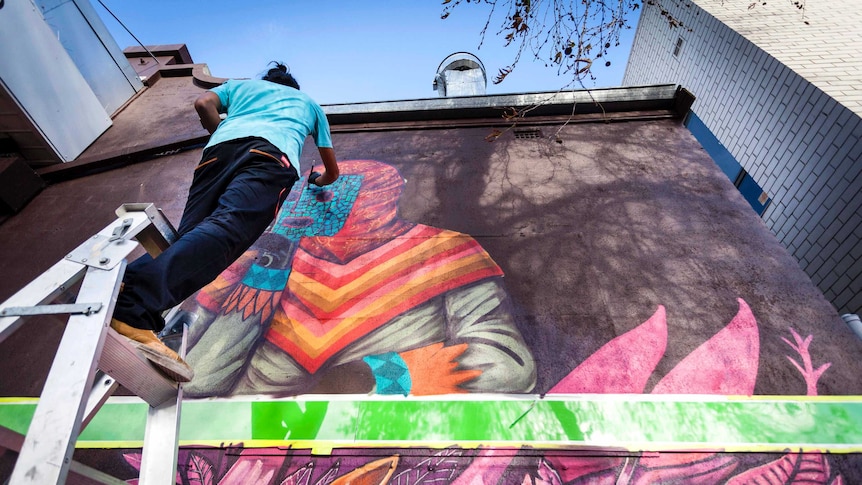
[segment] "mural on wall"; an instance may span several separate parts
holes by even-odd
[[[528,348],[517,326],[500,268],[472,236],[403,220],[398,214],[398,203],[405,182],[394,167],[374,160],[342,161],[342,177],[330,187],[295,190],[266,234],[239,260],[196,296],[198,318],[191,329],[188,360],[197,372],[193,381],[185,386],[186,395],[194,397],[252,394],[291,395],[331,392],[426,395],[471,392],[520,393],[636,393],[753,394],[760,360],[760,333],[749,304],[739,298],[739,312],[728,325],[682,360],[649,391],[645,388],[658,363],[664,358],[669,337],[664,306],[660,306],[649,320],[604,345],[548,389],[536,389],[535,349]],[[809,395],[816,395],[818,378],[831,366],[830,362],[815,368],[808,350],[812,336],[803,339],[791,328],[793,341],[782,338],[802,359],[787,358],[801,374]]]
[[[330,187],[295,190],[268,232],[239,260],[197,295],[198,317],[190,332],[190,349],[186,358],[195,370],[195,379],[184,387],[187,396],[217,396],[241,394],[288,395],[349,390],[364,393],[419,395],[476,392],[532,392],[536,379],[534,359],[514,321],[501,269],[471,236],[407,221],[397,216],[398,201],[405,182],[396,169],[378,161],[341,161],[341,178]]]
[[[441,450],[401,449],[389,456],[378,458],[380,451],[336,450],[328,457],[313,456],[306,452],[271,449],[256,450],[236,447],[226,449],[181,449],[176,483],[195,485],[324,485],[359,484],[363,485],[482,484],[516,485],[637,484],[672,483],[699,484],[739,484],[758,483],[781,484],[841,485],[846,483],[842,475],[834,470],[829,461],[842,462],[846,457],[789,451],[784,454],[734,454],[709,452],[669,453],[650,455],[591,455],[528,449],[466,449],[454,447]],[[140,470],[140,453],[125,454],[126,463]],[[136,484],[138,479],[129,479],[127,483]]]
[[[854,455],[837,456],[810,450],[787,450],[784,454],[766,453],[731,453],[699,450],[640,454],[621,451],[614,452],[492,447],[464,448],[455,446],[443,449],[402,448],[385,457],[380,449],[336,449],[326,456],[316,456],[306,450],[286,450],[282,448],[245,448],[240,444],[214,449],[189,447],[181,448],[176,483],[200,485],[265,484],[293,485],[374,484],[420,485],[424,483],[467,484],[506,484],[519,485],[690,483],[694,484],[799,483],[841,485],[846,481],[835,465],[856,470]],[[732,395],[752,394],[757,372],[759,355],[759,335],[756,321],[746,302],[739,298],[739,312],[724,328],[685,358],[652,389],[651,393],[718,393]],[[553,387],[548,393],[642,393],[667,343],[667,326],[665,310],[661,305],[648,320],[605,345]],[[817,379],[830,367],[828,363],[815,368],[809,352],[812,336],[802,337],[791,327],[791,339],[781,338],[797,356],[787,355],[788,361],[801,373],[811,395],[816,395]],[[127,463],[139,471],[141,455],[136,452],[123,454]]]

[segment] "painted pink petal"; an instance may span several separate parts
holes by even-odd
[[[659,382],[651,392],[655,394],[702,394],[747,395],[753,394],[759,362],[759,333],[756,321],[747,303],[739,298],[739,312],[728,325],[686,357]]]
[[[813,336],[809,334],[804,340],[793,328],[789,328],[796,344],[794,344],[782,336],[782,340],[786,343],[798,353],[802,360],[801,364],[789,356],[787,358],[797,370],[801,373],[806,384],[806,391],[808,396],[814,396],[818,394],[817,389],[817,383],[821,376],[832,364],[828,363],[822,365],[815,370],[813,364],[809,349]]]
[[[126,462],[140,472],[142,461],[142,453],[123,453],[123,457]]]
[[[544,458],[560,477],[563,483],[567,483],[576,479],[588,480],[589,484],[602,485],[614,485],[617,481],[617,472],[625,462],[625,458],[608,456],[574,456],[567,454],[557,454],[549,451],[545,453]]]
[[[421,483],[449,483],[460,468],[461,462],[459,459],[463,454],[463,450],[454,447],[444,449],[421,461],[409,469],[400,473],[389,482],[393,485],[413,485]]]
[[[529,474],[525,475],[521,485],[562,485],[561,479],[556,471],[545,460],[541,460],[537,470],[537,476],[534,477]]]
[[[142,460],[142,453],[124,453],[123,457],[128,464],[132,466],[139,471],[141,470]],[[175,478],[177,485],[183,484],[181,476],[178,471]],[[139,481],[138,479],[131,479],[126,481],[127,484],[132,485],[137,485]]]
[[[215,485],[215,473],[213,465],[204,455],[193,452],[191,452],[189,456],[186,473],[190,484],[195,485]]]
[[[726,483],[730,485],[738,485],[751,483],[776,484],[796,483],[817,484],[826,485],[832,483],[843,483],[839,476],[834,482],[829,482],[831,471],[825,454],[817,453],[789,453],[779,459],[749,470],[734,477]]]
[[[658,483],[683,483],[693,485],[702,485],[722,483],[733,473],[738,465],[738,459],[733,456],[713,453],[662,453],[655,457],[647,457],[641,458],[632,483],[646,485]]]
[[[473,459],[468,467],[452,483],[452,485],[479,485],[499,483],[501,478],[516,454],[514,449],[493,449],[485,448],[480,450],[479,454]]]
[[[553,387],[548,394],[566,393],[642,393],[649,378],[665,351],[667,343],[667,333],[666,312],[664,306],[659,306],[654,315],[637,327],[613,339],[589,357]]]
[[[314,468],[313,462],[309,462],[292,473],[282,481],[281,485],[309,485]]]
[[[239,458],[232,466],[225,475],[218,483],[221,485],[269,485],[284,461],[284,455],[278,455],[254,454],[252,451],[244,450]]]

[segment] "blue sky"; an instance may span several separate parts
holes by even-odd
[[[525,57],[501,85],[491,83],[498,70],[511,62],[515,53],[514,48],[505,48],[503,39],[495,35],[497,25],[492,23],[483,45],[479,48],[481,32],[488,12],[471,4],[460,5],[446,20],[440,18],[443,9],[440,0],[383,0],[368,2],[337,0],[300,1],[294,0],[266,1],[101,0],[144,45],[185,43],[194,61],[207,64],[213,76],[231,78],[259,77],[273,59],[287,63],[304,90],[322,104],[431,98],[438,97],[431,84],[440,61],[453,52],[466,51],[478,56],[486,67],[489,80],[487,94],[545,91],[555,91],[567,83],[569,76],[558,76],[556,69]],[[634,31],[634,26],[609,57],[612,66],[599,65],[593,69],[597,79],[585,83],[586,87],[620,86]],[[121,47],[134,46],[138,42],[95,0],[93,5]]]

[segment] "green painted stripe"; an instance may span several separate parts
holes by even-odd
[[[780,451],[791,448],[839,452],[862,452],[862,399],[855,397],[775,397],[667,396],[661,397],[592,395],[528,399],[507,396],[458,399],[446,397],[432,399],[404,398],[341,397],[329,399],[235,400],[185,401],[181,409],[180,441],[185,445],[207,445],[242,442],[247,446],[339,447],[348,446],[467,446],[484,445],[551,447],[607,447],[641,451],[679,449],[724,449],[738,451]],[[111,398],[80,436],[78,447],[140,447],[143,439],[148,405],[135,399]],[[24,434],[37,404],[32,400],[0,400],[0,425]]]

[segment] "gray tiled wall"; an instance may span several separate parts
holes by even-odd
[[[862,313],[862,147],[862,119],[786,66],[695,5],[674,12],[687,28],[671,28],[655,7],[645,4],[623,83],[629,86],[660,83],[677,83],[694,93],[697,99],[692,109],[773,200],[763,217],[764,221],[840,313]],[[672,53],[679,36],[685,40],[677,58]]]

